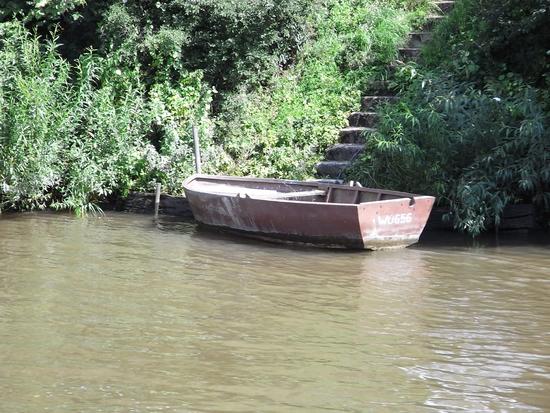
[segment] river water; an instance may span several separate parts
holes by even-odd
[[[148,216],[115,213],[81,219],[67,214],[33,213],[0,216],[0,412],[456,412],[550,412],[550,248],[546,245],[504,244],[468,246],[425,242],[414,248],[383,252],[339,252],[310,249],[295,249],[204,232],[189,223],[155,222]]]

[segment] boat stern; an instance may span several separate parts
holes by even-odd
[[[417,242],[425,226],[436,198],[429,196],[416,196],[411,198],[401,198],[361,204],[358,210],[362,236],[365,249],[373,250],[399,248],[408,246]]]

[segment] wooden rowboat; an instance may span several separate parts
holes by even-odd
[[[287,242],[295,242],[327,247],[377,250],[389,248],[405,247],[417,242],[429,216],[435,199],[430,196],[421,196],[408,193],[321,182],[199,175],[193,175],[184,182],[183,186],[195,218],[199,223],[265,239]]]

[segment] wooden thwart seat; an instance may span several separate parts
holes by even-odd
[[[243,186],[235,185],[220,184],[216,183],[204,182],[201,186],[208,188],[209,192],[214,194],[262,199],[283,199],[302,198],[316,196],[326,196],[326,190],[317,189],[302,191],[293,191],[285,192],[274,189],[248,188]]]
[[[244,192],[244,194],[252,198],[271,199],[284,199],[305,197],[318,196],[322,196],[326,195],[326,191],[322,190],[311,190],[309,191],[283,192],[269,193],[263,194],[259,191],[255,191],[255,192],[251,194]]]

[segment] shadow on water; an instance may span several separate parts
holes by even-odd
[[[466,234],[452,231],[424,231],[418,243],[410,247],[414,249],[459,248],[482,248],[524,246],[528,245],[541,246],[550,246],[550,232],[542,230],[518,230],[514,231],[503,231],[499,233],[489,232],[474,238]],[[159,230],[185,233],[200,239],[221,241],[245,245],[261,245],[267,248],[299,250],[305,252],[323,249],[325,251],[340,254],[360,253],[365,251],[357,250],[335,249],[327,249],[296,243],[286,244],[282,242],[263,240],[210,227],[201,225],[192,219],[172,216],[160,216],[152,221]]]
[[[300,251],[304,253],[312,252],[313,253],[320,251],[337,254],[353,254],[365,252],[361,250],[353,250],[338,248],[325,248],[297,243],[288,243],[265,239],[259,239],[242,233],[238,234],[229,231],[208,226],[202,225],[191,219],[183,219],[178,217],[168,216],[160,216],[152,221],[157,228],[162,231],[185,233],[198,240],[222,242],[231,243],[235,245],[252,246],[259,246],[270,249],[279,250],[287,250]]]
[[[287,244],[280,242],[259,239],[206,226],[201,225],[191,218],[185,218],[174,216],[162,215],[157,218],[148,215],[116,212],[108,212],[104,214],[92,215],[87,219],[77,220],[82,226],[94,226],[94,219],[107,220],[124,217],[123,221],[119,219],[118,225],[136,225],[149,227],[163,232],[186,235],[197,241],[224,243],[237,246],[249,246],[260,247],[277,251],[291,250],[306,253],[322,253],[346,255],[364,254],[369,252],[361,250],[352,250],[323,248],[296,243]],[[424,231],[418,243],[407,249],[420,250],[457,249],[515,247],[550,247],[550,232],[542,230],[517,230],[515,231],[503,231],[499,233],[489,232],[474,238],[466,234],[452,231]],[[11,221],[23,221],[40,217],[41,220],[63,221],[69,223],[75,220],[74,214],[70,212],[47,212],[4,213],[0,218],[7,219]]]
[[[430,249],[442,247],[471,247],[475,248],[484,247],[507,247],[531,245],[540,246],[550,246],[550,232],[542,230],[516,230],[512,231],[502,231],[498,233],[490,232],[482,234],[475,238],[463,233],[448,231],[425,231],[420,238],[419,243],[413,248],[430,248]]]

